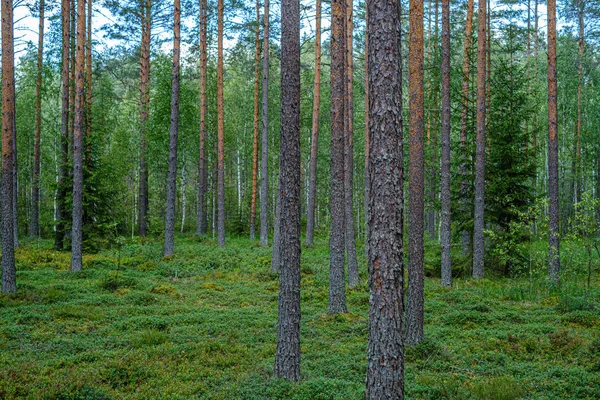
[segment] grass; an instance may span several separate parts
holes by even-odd
[[[272,378],[276,336],[278,277],[269,273],[270,251],[244,239],[231,239],[223,250],[211,241],[179,236],[175,256],[162,259],[160,242],[128,243],[121,251],[119,268],[117,251],[107,251],[84,258],[84,271],[75,275],[68,272],[69,254],[50,251],[50,242],[28,243],[17,251],[19,291],[14,295],[0,295],[0,398],[46,399],[364,399],[365,362],[368,332],[368,291],[364,259],[361,265],[362,285],[348,292],[348,315],[326,315],[328,291],[328,249],[325,240],[302,251],[302,382],[296,384]],[[406,394],[409,399],[595,399],[600,393],[600,291],[596,282],[592,291],[585,293],[582,281],[568,280],[560,291],[547,287],[543,281],[496,278],[478,281],[458,279],[451,290],[441,288],[437,278],[426,279],[426,339],[420,345],[406,350]]]

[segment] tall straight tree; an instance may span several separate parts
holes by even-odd
[[[261,246],[268,246],[268,108],[269,70],[269,0],[264,0],[264,16],[263,39],[263,59],[262,92],[262,125],[261,148],[261,167],[260,210],[260,221],[261,227],[260,236]]]
[[[473,244],[473,278],[479,279],[484,277],[484,267],[485,245],[484,235],[485,187],[486,125],[486,61],[487,21],[486,0],[479,0],[478,9],[478,39],[477,62],[477,103],[476,126],[476,151],[475,184],[474,219]]]
[[[346,40],[345,44],[346,60],[345,76],[346,80],[345,106],[344,110],[345,114],[344,162],[345,230],[345,239],[348,267],[348,279],[349,287],[355,287],[359,282],[358,264],[356,253],[355,231],[353,201],[354,188],[353,183],[354,155],[353,132],[354,106],[353,108],[353,54],[353,0],[346,0],[345,26]]]
[[[368,260],[370,299],[368,355],[365,399],[404,399],[404,348],[402,336],[403,332],[404,289],[403,232],[403,156],[401,78],[400,28],[400,1],[372,0],[367,3],[368,58],[369,118],[369,172],[370,180],[368,218]]]
[[[66,183],[68,175],[69,130],[70,112],[70,87],[69,83],[70,47],[70,26],[71,4],[70,0],[62,0],[61,7],[62,33],[62,62],[61,85],[62,94],[61,119],[60,153],[58,185],[57,194],[57,202],[55,240],[54,246],[55,250],[62,250],[64,245],[65,229],[65,221],[67,217],[67,205],[66,203],[67,191]]]
[[[218,182],[217,186],[218,196],[217,194],[218,209],[217,218],[218,242],[219,246],[225,246],[225,189],[224,150],[224,117],[223,66],[223,44],[224,4],[223,0],[218,0],[218,51],[217,74],[217,110],[218,114],[217,129],[218,140],[217,147]]]
[[[254,110],[253,133],[253,150],[252,173],[251,215],[250,216],[250,239],[255,240],[255,226],[256,214],[257,192],[258,164],[259,136],[259,98],[260,76],[260,4],[258,0],[256,2],[256,19],[255,42],[255,70],[254,93]]]
[[[206,144],[207,135],[206,126],[207,104],[206,90],[207,62],[207,0],[200,0],[200,138],[199,171],[198,200],[196,231],[196,235],[204,235],[207,231],[207,217],[205,199],[207,191],[207,177]]]
[[[180,17],[181,13],[180,0],[174,0],[174,21],[173,30],[174,34],[173,53],[172,80],[170,130],[167,191],[166,206],[165,237],[163,256],[167,256],[173,254],[174,250],[174,239],[175,217],[177,169],[177,148],[178,136],[179,114],[180,68],[180,43],[181,39],[180,32]]]
[[[423,147],[424,125],[424,95],[423,91],[424,73],[423,65],[424,61],[424,32],[423,21],[424,13],[422,1],[410,0],[409,49],[409,105],[410,123],[409,152],[410,156],[409,165],[409,236],[407,322],[405,343],[409,345],[415,345],[422,341],[423,337],[424,311],[424,151]]]
[[[307,245],[312,245],[314,240],[316,195],[316,182],[317,178],[319,125],[320,111],[321,85],[321,0],[316,0],[316,17],[315,28],[316,32],[315,43],[315,62],[313,96],[313,107],[311,137],[311,154],[309,172],[309,189],[307,215],[306,236],[305,241]]]
[[[583,79],[583,66],[585,50],[585,0],[576,0],[575,5],[577,9],[577,16],[579,32],[578,45],[579,52],[578,67],[577,109],[577,119],[575,141],[575,151],[574,170],[573,189],[576,202],[580,202],[582,198],[581,159],[582,111],[582,94],[584,82]]]
[[[462,74],[462,97],[460,127],[460,167],[461,183],[460,187],[461,197],[461,208],[463,212],[470,214],[468,198],[468,188],[469,184],[467,176],[467,132],[468,128],[469,104],[471,61],[472,33],[474,9],[474,0],[468,0],[467,11],[467,15],[465,29]],[[471,233],[468,229],[463,228],[461,233],[462,247],[462,253],[464,257],[469,253],[471,245]]]
[[[331,177],[330,208],[331,221],[330,232],[330,270],[329,313],[347,313],[345,290],[345,273],[344,269],[345,253],[345,193],[344,189],[345,139],[345,114],[344,110],[346,86],[345,73],[344,69],[346,61],[345,46],[346,39],[344,29],[346,9],[346,0],[332,0],[331,7],[331,105],[331,142],[330,146],[331,160]]]
[[[42,97],[41,93],[42,85],[43,53],[44,37],[44,22],[45,4],[44,0],[40,0],[39,5],[38,51],[37,56],[36,91],[36,105],[34,143],[34,158],[32,188],[32,204],[30,226],[30,236],[35,237],[39,237],[40,233],[39,217],[40,209],[40,186],[39,181],[41,161],[41,125]]]
[[[16,270],[14,252],[14,220],[13,215],[14,209],[13,204],[13,167],[15,154],[13,152],[14,147],[13,143],[16,139],[15,125],[14,88],[15,84],[14,77],[14,36],[13,13],[13,0],[2,0],[1,6],[2,20],[2,147],[2,258],[2,291],[6,293],[16,293]]]
[[[555,284],[559,284],[560,274],[560,248],[559,225],[559,193],[558,170],[558,131],[557,108],[557,76],[556,59],[557,55],[556,38],[556,0],[548,0],[548,95],[548,185],[549,207],[549,277]]]
[[[74,120],[73,143],[73,189],[72,232],[72,241],[71,272],[77,272],[82,270],[82,242],[83,236],[82,232],[83,218],[83,153],[85,126],[85,68],[84,49],[86,42],[85,0],[77,0],[77,17],[75,71],[75,97]]]
[[[279,191],[281,215],[280,222],[280,289],[278,307],[278,329],[274,376],[298,382],[300,375],[300,186],[301,182],[300,174],[300,0],[282,0],[281,7],[281,122],[280,145],[280,168]]]
[[[450,96],[451,92],[450,79],[450,8],[450,0],[442,0],[442,53],[441,76],[442,85],[441,89],[442,105],[442,113],[441,136],[442,145],[441,166],[441,200],[442,204],[441,217],[441,269],[442,285],[450,287],[452,283],[451,248],[451,191],[450,187],[451,175],[450,166],[451,150],[450,146],[451,124],[451,109]]]
[[[148,195],[147,136],[147,124],[149,116],[150,74],[150,54],[152,19],[152,0],[141,0],[140,8],[142,36],[141,34],[140,65],[140,166],[139,185],[138,232],[139,236],[145,237],[147,233],[148,221],[147,217],[149,200]]]
[[[93,103],[92,70],[92,28],[93,0],[87,0],[87,30],[85,56],[86,56],[85,65],[85,113],[86,127],[85,144],[86,142],[85,156],[86,168],[88,168],[88,173],[92,166],[91,164],[92,154],[92,107]]]

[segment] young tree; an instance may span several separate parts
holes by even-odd
[[[150,52],[152,28],[152,0],[141,0],[141,7],[140,11],[141,17],[141,30],[142,28],[140,55],[140,116],[140,160],[138,224],[138,233],[140,237],[145,237],[147,233],[148,223],[147,217],[149,200],[148,191],[147,139],[147,124],[149,116],[150,78]]]
[[[315,63],[313,95],[313,103],[311,147],[311,154],[309,172],[309,186],[307,215],[306,236],[305,241],[307,245],[312,245],[314,236],[315,213],[316,191],[318,147],[320,107],[321,90],[321,0],[316,0],[316,18],[315,27],[316,31],[315,44]]]
[[[39,182],[41,158],[41,128],[42,96],[41,94],[42,84],[43,52],[44,38],[44,22],[45,4],[44,0],[40,0],[39,5],[39,17],[38,40],[37,63],[36,90],[36,108],[35,123],[34,146],[34,158],[32,188],[32,204],[30,226],[30,236],[35,237],[39,237],[40,233],[39,217],[40,209],[40,184]]]
[[[61,77],[62,99],[61,129],[60,144],[60,158],[57,197],[57,203],[55,240],[54,247],[57,251],[62,250],[64,246],[65,228],[65,221],[67,217],[67,192],[68,164],[69,142],[70,106],[70,79],[69,75],[70,69],[70,41],[71,31],[70,27],[71,9],[71,0],[62,0],[61,6],[62,32],[62,70]]]
[[[441,198],[442,202],[441,219],[441,267],[442,285],[449,287],[452,285],[451,244],[451,194],[450,187],[451,175],[450,166],[451,150],[450,146],[451,124],[451,109],[450,96],[451,92],[450,79],[450,0],[442,0],[442,62],[441,66],[442,88],[442,115],[441,136],[442,146],[441,169]]]
[[[331,38],[331,142],[330,146],[331,160],[331,172],[330,213],[331,217],[330,234],[330,270],[329,313],[343,313],[347,312],[346,304],[344,271],[345,245],[345,211],[344,171],[345,151],[345,136],[344,132],[345,124],[345,114],[344,109],[346,84],[344,69],[346,57],[345,48],[346,39],[344,29],[346,9],[346,0],[332,0],[331,7],[332,18],[331,25],[332,29]]]
[[[260,200],[261,205],[260,214],[260,222],[261,226],[260,239],[262,246],[268,246],[268,115],[268,100],[269,78],[269,0],[264,0],[264,16],[263,39],[263,65],[262,88],[262,121],[261,154],[261,177]]]
[[[255,221],[256,213],[257,191],[258,163],[258,151],[259,129],[259,89],[260,83],[259,79],[260,73],[260,5],[258,0],[256,2],[256,20],[255,43],[255,71],[254,94],[254,104],[253,145],[252,178],[251,210],[250,221],[250,239],[255,240]]]
[[[200,96],[200,144],[199,167],[198,204],[197,216],[196,231],[196,235],[204,235],[207,231],[207,217],[205,199],[207,191],[207,174],[206,147],[206,140],[207,136],[206,127],[207,103],[206,89],[207,65],[207,4],[207,0],[200,0]]]
[[[217,74],[217,108],[218,116],[217,129],[218,139],[217,143],[218,183],[217,187],[218,195],[218,215],[217,219],[218,229],[218,242],[219,246],[225,246],[225,190],[224,139],[224,110],[223,71],[223,31],[224,7],[223,0],[218,0],[218,51]]]
[[[14,36],[13,13],[13,0],[2,0],[1,6],[2,20],[2,150],[2,258],[2,291],[6,293],[16,293],[16,270],[14,254],[14,239],[13,174],[14,142],[16,138],[15,125],[14,88],[15,84],[14,77]]]
[[[369,106],[369,173],[371,177],[369,193],[368,224],[368,261],[370,298],[368,355],[365,399],[404,399],[404,349],[402,336],[404,328],[403,321],[404,298],[403,243],[403,158],[401,79],[401,70],[399,1],[373,0],[367,3],[368,17],[367,26],[369,42],[368,52]]]
[[[354,95],[353,86],[353,0],[346,0],[345,26],[346,40],[345,44],[346,58],[345,79],[346,77],[345,110],[344,165],[345,238],[348,267],[348,279],[349,287],[355,287],[359,282],[358,265],[356,253],[355,232],[353,202],[353,172],[354,168],[353,161],[354,152],[353,137],[353,120],[354,116],[353,99]]]
[[[476,151],[475,186],[474,222],[473,243],[473,277],[477,279],[484,277],[484,262],[485,250],[484,233],[485,187],[486,123],[486,38],[486,18],[487,14],[486,7],[486,0],[479,0],[478,17],[478,43],[477,84]]]
[[[85,125],[85,67],[84,50],[86,39],[85,0],[77,0],[77,7],[76,55],[75,60],[75,99],[73,145],[73,199],[72,222],[72,241],[71,272],[77,272],[82,270],[82,253],[83,187],[83,153]]]
[[[461,183],[460,187],[461,207],[463,212],[470,213],[468,200],[469,184],[467,178],[467,136],[469,109],[469,97],[470,87],[471,60],[472,32],[474,8],[474,0],[468,0],[464,42],[462,77],[462,100],[461,111],[460,134],[460,146],[461,152],[460,167]],[[463,228],[461,233],[462,247],[462,253],[464,257],[469,253],[471,245],[471,232],[467,229]]]
[[[558,136],[557,103],[556,34],[556,0],[548,0],[548,116],[548,185],[549,207],[549,277],[555,284],[559,284],[560,262],[559,209],[558,158]]]
[[[281,115],[279,192],[281,213],[280,225],[280,287],[278,311],[278,329],[274,376],[298,382],[300,375],[300,182],[300,14],[300,0],[282,0],[281,11]]]
[[[423,21],[424,13],[422,1],[410,0],[409,56],[409,71],[410,127],[409,150],[410,155],[409,168],[409,245],[408,264],[409,262],[407,313],[407,322],[405,343],[409,345],[416,345],[423,339],[424,309],[424,170],[423,143],[424,121],[424,101],[423,88],[424,76]]]
[[[170,127],[170,132],[168,172],[166,208],[165,233],[165,238],[163,255],[166,256],[173,254],[174,250],[175,206],[176,200],[177,160],[177,148],[178,136],[179,114],[180,64],[180,42],[181,38],[180,33],[180,17],[181,13],[180,0],[174,0],[174,21],[173,30],[174,34],[173,55],[172,80],[171,106]]]

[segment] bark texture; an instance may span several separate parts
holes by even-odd
[[[73,142],[73,185],[72,236],[72,241],[71,272],[82,271],[82,244],[83,234],[82,230],[83,220],[83,154],[85,126],[85,67],[84,50],[86,39],[85,0],[77,0],[77,24],[76,41],[75,74],[75,98],[74,119]]]
[[[174,24],[173,26],[174,36],[172,78],[171,109],[170,124],[170,133],[167,186],[166,210],[165,231],[165,238],[163,256],[173,255],[174,249],[175,209],[176,203],[177,157],[178,128],[179,122],[179,100],[180,78],[180,42],[181,38],[180,33],[180,17],[181,13],[180,0],[174,0]]]
[[[280,149],[280,171],[279,190],[281,214],[280,225],[280,251],[281,255],[280,272],[280,287],[278,311],[278,329],[276,355],[274,368],[275,376],[295,381],[300,380],[300,182],[300,14],[300,0],[282,0],[281,9],[281,120]]]
[[[306,233],[305,244],[312,245],[314,240],[316,197],[317,165],[318,165],[318,146],[321,90],[321,0],[316,0],[316,17],[315,28],[316,32],[315,43],[315,62],[313,96],[313,107],[311,137],[311,154],[309,170],[309,184]]]
[[[346,85],[344,70],[345,64],[345,43],[346,39],[344,29],[346,5],[346,0],[333,0],[331,4],[332,19],[331,24],[332,29],[331,36],[331,143],[330,147],[331,159],[331,177],[330,210],[331,219],[330,232],[330,270],[329,313],[343,313],[347,312],[346,304],[344,263],[345,259],[345,199],[344,183],[345,145],[345,114],[344,109]]]
[[[403,250],[403,167],[402,109],[399,40],[399,4],[395,1],[373,0],[368,2],[368,30],[369,46],[368,50],[369,108],[369,172],[370,178],[368,228],[369,235],[368,258],[370,297],[368,354],[365,399],[404,399],[404,349],[402,336],[403,330],[404,291]]]
[[[441,166],[441,201],[442,205],[441,214],[441,271],[442,285],[449,287],[452,285],[451,246],[451,190],[450,186],[451,176],[451,167],[450,163],[451,153],[450,143],[451,127],[451,107],[450,96],[451,92],[450,77],[450,0],[442,0],[442,54],[441,75],[442,86],[441,90],[442,100],[442,113],[441,136],[442,145]]]
[[[62,62],[61,85],[62,94],[61,115],[60,154],[57,200],[56,226],[54,248],[58,251],[62,250],[64,246],[65,228],[65,220],[67,216],[67,208],[66,201],[67,193],[66,182],[68,175],[69,128],[70,114],[70,93],[69,80],[70,52],[70,23],[71,5],[70,0],[62,0],[61,8],[62,30]]]
[[[462,100],[460,130],[460,145],[461,153],[460,157],[461,193],[461,207],[463,212],[470,214],[468,196],[468,189],[469,183],[467,177],[467,137],[469,106],[469,86],[471,70],[471,65],[470,61],[471,57],[473,19],[474,11],[474,0],[468,0],[464,42],[464,53],[462,72]],[[461,233],[462,249],[463,257],[469,254],[471,246],[471,234],[468,229],[463,229]]]
[[[147,217],[149,201],[148,190],[147,141],[147,122],[149,117],[150,73],[150,50],[151,40],[152,18],[151,14],[152,4],[152,0],[142,0],[141,20],[142,30],[142,34],[140,58],[140,164],[139,199],[138,232],[139,236],[146,237],[148,226],[148,221]]]
[[[345,78],[346,82],[345,109],[345,128],[344,151],[344,173],[345,217],[345,240],[348,268],[348,279],[349,287],[354,287],[358,285],[359,281],[358,265],[356,251],[355,231],[353,201],[353,176],[354,164],[353,121],[354,117],[353,96],[354,96],[353,87],[353,0],[346,0],[345,26],[346,40],[345,44],[346,58]]]
[[[207,171],[206,148],[207,135],[206,126],[207,104],[206,90],[207,62],[207,0],[200,0],[200,138],[199,161],[199,172],[198,201],[196,231],[196,235],[203,235],[207,233],[207,208],[206,204],[207,182]]]
[[[2,293],[16,293],[16,270],[14,252],[14,221],[13,214],[14,210],[13,203],[13,167],[15,155],[13,151],[16,134],[14,130],[15,125],[14,88],[15,84],[14,77],[14,59],[13,4],[12,0],[2,0],[1,6],[2,20],[2,136],[2,257]]]
[[[560,249],[559,226],[559,195],[558,168],[558,145],[557,94],[557,73],[556,60],[557,56],[556,37],[556,0],[548,0],[548,185],[549,207],[549,259],[548,263],[549,267],[549,277],[557,285],[560,279]]]
[[[268,188],[268,112],[269,108],[268,101],[269,77],[269,0],[264,0],[264,16],[263,39],[263,59],[262,92],[262,125],[261,148],[261,178],[260,201],[260,225],[261,223],[260,240],[262,246],[268,246]]]
[[[424,52],[423,45],[424,41],[423,34],[423,1],[410,0],[409,56],[409,105],[410,123],[409,152],[410,156],[409,165],[409,216],[408,281],[407,318],[406,335],[405,339],[407,345],[415,345],[422,341],[423,337],[424,311],[424,155],[423,151],[424,139],[424,96],[423,92],[424,74],[423,66]]]
[[[44,0],[40,0],[39,5],[38,49],[37,56],[36,93],[36,106],[34,144],[34,159],[32,185],[32,204],[30,226],[30,236],[35,237],[39,237],[40,233],[39,218],[40,208],[40,188],[39,181],[41,162],[40,152],[41,138],[41,123],[42,101],[41,91],[42,87],[43,48],[44,40],[44,22],[45,4]]]
[[[217,216],[218,245],[222,247],[225,246],[225,182],[224,147],[224,118],[223,65],[223,30],[224,8],[223,0],[218,0],[218,52],[217,75],[217,109],[218,114],[217,123],[217,136],[218,134],[217,147],[218,176],[217,199],[218,204],[217,209],[218,218]]]
[[[487,21],[486,0],[479,0],[478,16],[477,85],[476,147],[475,186],[474,217],[473,246],[473,278],[479,279],[484,277],[484,267],[485,247],[484,234],[485,184],[486,129],[486,39]]]
[[[260,77],[260,5],[258,0],[256,1],[256,21],[255,44],[255,71],[254,94],[254,110],[253,133],[253,151],[252,174],[251,212],[250,219],[250,239],[255,240],[255,224],[256,216],[257,194],[258,165],[259,137],[259,99]]]

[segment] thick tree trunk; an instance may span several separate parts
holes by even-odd
[[[139,189],[139,202],[138,233],[140,237],[145,237],[147,233],[148,223],[147,215],[149,202],[148,193],[147,139],[147,122],[149,117],[150,65],[150,56],[151,34],[152,21],[151,12],[152,4],[151,0],[142,0],[142,36],[140,58],[140,166]]]
[[[38,47],[37,58],[36,91],[36,108],[35,123],[34,146],[34,159],[32,185],[32,205],[30,225],[30,236],[39,238],[40,234],[39,216],[40,210],[40,188],[39,181],[41,161],[40,144],[41,146],[41,113],[42,97],[41,95],[42,83],[43,54],[44,20],[45,4],[44,0],[40,0],[39,7]]]
[[[402,335],[403,331],[404,290],[403,231],[403,158],[401,78],[401,57],[399,42],[399,2],[380,0],[368,1],[368,21],[367,25],[369,42],[368,52],[369,122],[369,168],[370,182],[368,216],[369,233],[368,260],[370,298],[368,355],[365,399],[404,399],[404,348]]]
[[[367,26],[365,31],[364,58],[364,69],[365,79],[364,84],[365,90],[364,97],[365,101],[364,116],[364,152],[365,156],[364,163],[364,211],[365,219],[364,223],[365,229],[365,253],[368,258],[369,216],[369,194],[370,182],[369,165],[370,143],[370,138],[369,125],[370,121],[369,116],[369,106],[370,102],[369,95],[369,63],[368,59],[369,55],[369,30]],[[368,7],[366,7],[365,14],[365,22],[368,23]],[[400,27],[400,22],[398,19],[398,24]]]
[[[467,177],[467,136],[469,108],[469,95],[470,93],[469,86],[471,70],[471,62],[470,64],[471,55],[473,16],[474,12],[474,0],[469,0],[467,8],[467,16],[465,29],[463,66],[462,71],[463,75],[462,84],[462,99],[461,118],[460,135],[461,161],[460,165],[461,185],[461,208],[464,213],[470,213],[468,197],[468,187],[469,185]],[[462,249],[463,256],[468,256],[471,246],[471,234],[468,229],[463,229],[461,233]]]
[[[274,374],[278,377],[296,381],[300,379],[300,11],[299,0],[282,0],[281,9],[281,117],[279,194],[281,211],[280,228],[281,232],[280,243],[281,260],[280,267],[280,289],[278,307],[278,332]]]
[[[441,201],[442,205],[441,216],[441,271],[442,285],[449,287],[452,285],[451,245],[451,190],[450,186],[451,176],[451,149],[450,145],[451,125],[451,109],[450,96],[451,92],[450,79],[450,4],[450,0],[442,0],[442,62],[441,66],[442,94],[442,115],[441,136],[442,146],[441,169]]]
[[[559,193],[558,170],[558,145],[557,97],[556,38],[556,0],[548,0],[548,184],[549,206],[549,277],[557,285],[560,279],[560,252],[559,221]]]
[[[264,0],[264,16],[263,39],[263,65],[262,88],[262,121],[261,154],[261,177],[260,200],[261,207],[260,212],[260,222],[261,226],[260,239],[262,246],[268,246],[268,151],[268,110],[269,66],[269,0]]]
[[[9,293],[16,293],[16,270],[14,252],[14,220],[13,215],[14,211],[13,204],[13,167],[15,154],[13,153],[14,143],[16,136],[14,130],[15,125],[14,88],[14,47],[13,4],[12,0],[2,0],[1,6],[2,18],[2,139],[2,258],[2,292]]]
[[[315,218],[316,190],[318,155],[319,122],[320,114],[321,80],[321,0],[316,0],[316,22],[315,53],[315,63],[313,95],[313,103],[311,147],[311,155],[309,171],[309,189],[308,200],[307,217],[306,236],[305,241],[307,245],[312,245],[314,240]]]
[[[173,55],[172,78],[171,108],[170,125],[170,134],[168,168],[166,210],[164,250],[162,255],[166,256],[174,254],[174,240],[175,218],[176,196],[177,164],[177,148],[178,136],[179,114],[180,63],[180,15],[181,13],[180,0],[174,0],[174,23],[173,27],[174,35]]]
[[[62,22],[62,70],[61,77],[62,99],[61,131],[60,144],[59,169],[57,200],[56,227],[54,248],[58,251],[62,250],[64,246],[65,228],[65,221],[67,217],[67,207],[66,202],[67,192],[66,183],[68,176],[69,129],[70,113],[70,87],[69,83],[70,49],[70,25],[71,5],[70,0],[62,0],[61,10]]]
[[[343,313],[347,312],[346,304],[344,271],[345,245],[344,225],[345,219],[344,162],[345,156],[344,134],[345,122],[344,102],[346,87],[344,69],[346,56],[345,51],[345,40],[344,28],[346,9],[346,0],[333,0],[331,6],[332,19],[331,24],[332,29],[331,46],[331,144],[330,148],[331,156],[331,176],[330,213],[331,217],[330,236],[330,270],[329,313]]]
[[[346,0],[346,49],[346,66],[345,70],[346,84],[345,109],[344,168],[345,214],[345,239],[348,267],[348,282],[350,288],[357,286],[359,282],[358,264],[356,252],[355,231],[353,204],[353,178],[354,162],[353,125],[354,114],[353,99],[353,8],[353,0]]]
[[[424,56],[423,51],[423,1],[410,0],[409,58],[409,71],[410,127],[409,150],[410,157],[409,164],[409,229],[408,280],[407,321],[405,343],[409,345],[415,345],[422,341],[423,337],[424,311],[424,158],[423,152],[424,106],[423,83],[424,79],[423,60]]]
[[[256,0],[256,21],[255,44],[255,71],[254,94],[253,148],[252,179],[251,210],[250,221],[250,239],[255,240],[255,225],[256,215],[257,193],[258,164],[259,138],[259,108],[260,66],[260,7],[259,0]]]
[[[72,243],[71,272],[82,271],[82,241],[83,237],[82,233],[83,217],[83,154],[85,126],[85,67],[84,50],[86,39],[85,0],[77,0],[77,21],[76,44],[75,71],[75,106],[73,140],[73,194],[72,227]]]
[[[223,0],[218,0],[218,52],[217,75],[217,103],[218,119],[217,123],[218,143],[218,149],[217,153],[218,161],[218,194],[217,192],[218,202],[218,242],[219,246],[225,246],[225,191],[224,140],[224,118],[223,67],[223,23],[224,7]]]
[[[476,141],[475,195],[474,216],[473,251],[473,278],[479,279],[484,277],[484,267],[485,245],[484,235],[485,185],[486,121],[486,44],[487,39],[486,34],[487,26],[486,15],[486,0],[480,0],[478,12],[478,52],[477,75],[477,111],[476,124],[477,128]]]

